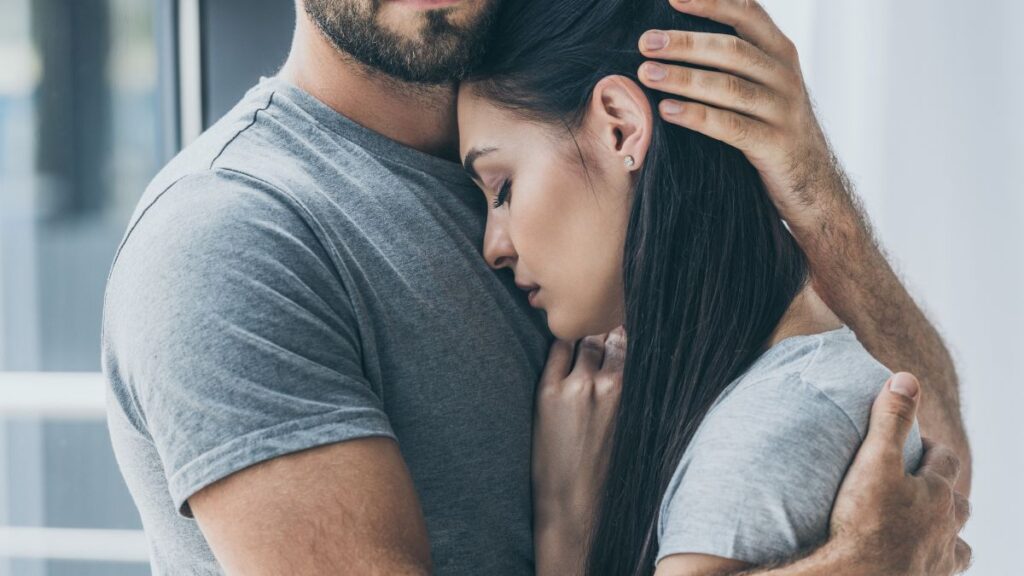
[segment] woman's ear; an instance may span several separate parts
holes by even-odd
[[[638,84],[627,77],[619,75],[603,77],[594,88],[584,124],[591,134],[597,135],[601,153],[611,154],[624,170],[632,172],[641,169],[650,144],[653,121],[652,110],[647,96]]]

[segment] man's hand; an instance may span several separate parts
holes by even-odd
[[[825,574],[840,576],[882,575],[949,576],[965,571],[971,562],[971,549],[958,535],[970,515],[968,501],[953,491],[960,465],[957,457],[947,448],[927,444],[921,465],[915,475],[904,474],[903,448],[913,424],[922,395],[918,380],[909,374],[901,373],[893,376],[880,393],[873,406],[867,435],[847,473],[833,506],[830,538],[824,545],[802,559],[776,568],[757,568],[741,573],[746,576],[818,576]]]
[[[956,488],[968,495],[971,482],[971,452],[960,412],[959,385],[955,367],[941,336],[908,293],[877,244],[853,190],[829,146],[814,113],[804,82],[796,49],[756,0],[667,0],[679,11],[730,25],[740,36],[674,31],[650,31],[639,39],[641,53],[655,61],[642,64],[638,77],[646,86],[687,100],[667,99],[660,104],[663,119],[725,142],[741,150],[759,172],[772,199],[808,258],[814,289],[838,317],[853,330],[866,349],[892,371],[914,372],[928,393],[920,411],[921,432],[955,451],[963,466]],[[715,70],[700,70],[688,65],[704,66]]]
[[[640,40],[641,53],[652,59],[682,62],[717,69],[713,71],[649,61],[640,66],[639,78],[647,87],[686,98],[663,100],[660,105],[661,116],[667,121],[693,130],[729,144],[743,152],[760,173],[768,192],[783,218],[793,225],[810,224],[836,200],[842,200],[844,180],[814,112],[804,81],[796,48],[774,23],[760,4],[751,0],[672,0],[673,7],[685,13],[714,20],[733,27],[739,35],[670,31],[649,31]]]
[[[905,475],[902,450],[914,421],[921,392],[917,380],[909,374],[901,373],[894,376],[880,394],[873,407],[867,435],[841,487],[833,509],[831,524],[832,536],[829,544],[872,574],[948,575],[965,571],[971,560],[971,548],[957,536],[969,517],[969,503],[952,489],[959,474],[960,462],[948,448],[928,445],[920,468],[914,476]]]

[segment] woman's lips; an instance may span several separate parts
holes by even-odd
[[[528,297],[528,301],[531,306],[535,308],[540,307],[536,303],[536,301],[540,288],[536,288],[529,292]]]

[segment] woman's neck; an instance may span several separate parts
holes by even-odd
[[[795,336],[816,334],[837,329],[843,326],[842,322],[816,293],[809,282],[796,296],[768,340],[767,347],[771,347],[787,338]]]

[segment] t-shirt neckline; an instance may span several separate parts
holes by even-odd
[[[459,163],[433,156],[400,143],[363,126],[331,108],[301,88],[278,76],[260,78],[259,87],[282,94],[326,129],[365,149],[379,158],[407,166],[450,183],[465,186],[474,186]]]

